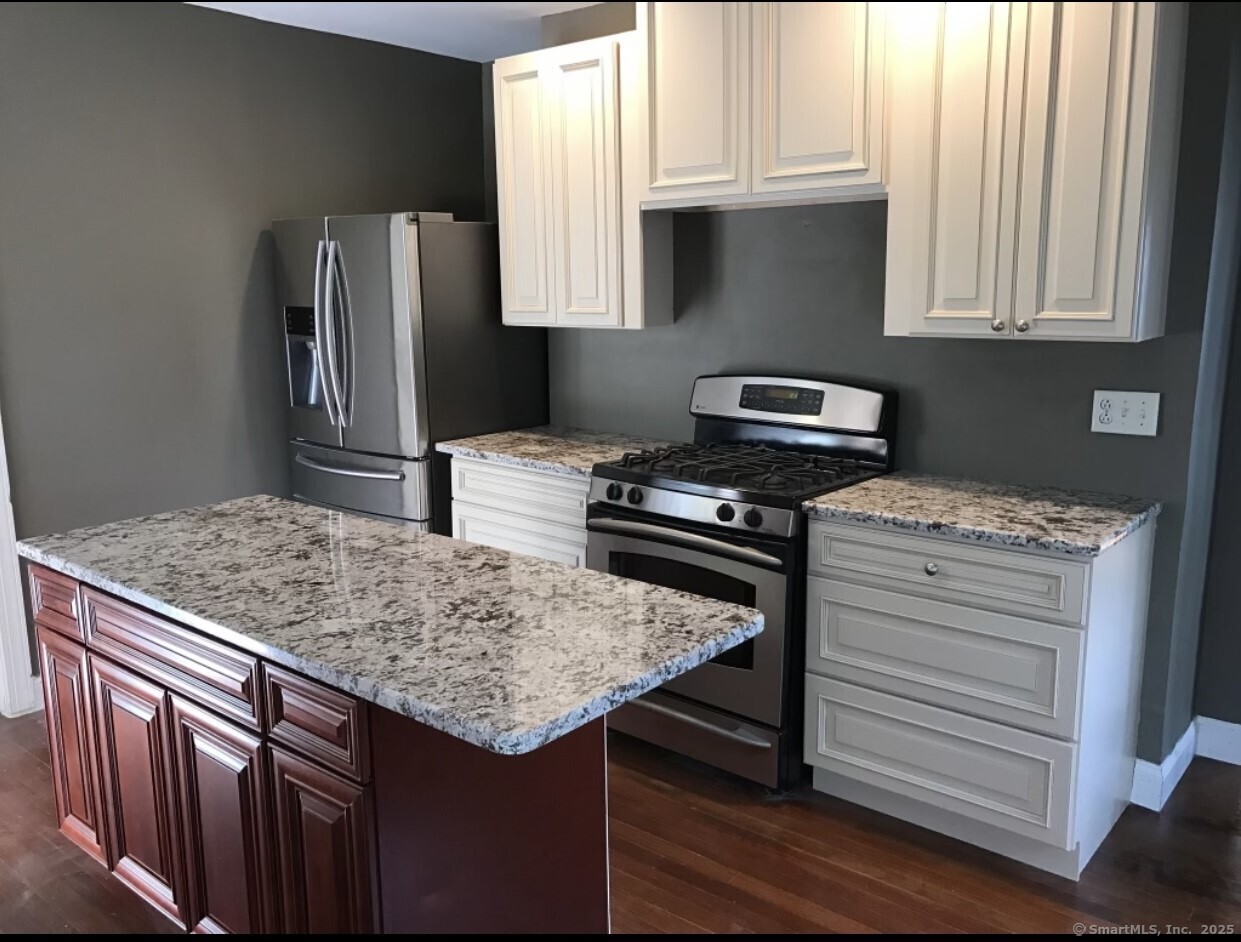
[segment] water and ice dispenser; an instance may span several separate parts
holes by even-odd
[[[316,343],[314,309],[310,307],[290,306],[285,308],[286,346],[291,404],[296,407],[318,410],[323,410],[323,386],[320,378],[317,358],[315,354]]]

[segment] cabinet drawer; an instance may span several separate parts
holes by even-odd
[[[456,538],[480,544],[542,558],[578,568],[585,567],[586,533],[584,525],[580,528],[542,522],[517,515],[453,501],[453,534]]]
[[[88,643],[90,647],[172,689],[253,729],[260,729],[259,692],[259,663],[256,658],[84,586],[82,592]]]
[[[498,465],[494,463],[454,457],[452,461],[453,499],[477,506],[530,517],[539,521],[560,523],[568,526],[584,528],[589,479],[570,478],[552,473]]]
[[[1078,706],[1084,635],[1083,631],[812,577],[807,586],[807,670],[1066,739],[1076,739],[1079,721]]]
[[[70,637],[85,642],[85,635],[79,614],[78,584],[76,580],[44,567],[32,564],[28,568],[31,608],[33,616],[37,623]]]
[[[1072,848],[1071,817],[1077,746],[811,674],[806,676],[804,758],[807,763],[840,775],[935,806],[1064,849]]]
[[[366,712],[363,704],[350,696],[274,666],[264,665],[265,707],[268,727],[274,739],[360,781],[369,779],[369,738],[366,727]]]
[[[1016,551],[982,548],[934,538],[885,532],[865,527],[815,522],[811,525],[807,567],[811,574],[1012,614],[1081,626],[1085,624],[1089,564]]]

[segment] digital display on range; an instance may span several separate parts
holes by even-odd
[[[823,390],[807,387],[744,384],[742,390],[739,405],[743,408],[758,411],[781,414],[816,416],[821,414],[823,402]]]

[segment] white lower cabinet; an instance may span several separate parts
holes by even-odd
[[[818,789],[1076,880],[1128,803],[1135,762],[1139,691],[1154,524],[1148,524],[1094,559],[974,545],[940,537],[894,533],[882,527],[813,521],[808,562],[804,754]]]
[[[844,683],[811,675],[807,680],[806,754],[825,770],[883,788],[1066,850],[1071,846],[1071,812],[1076,745]]]
[[[452,460],[453,503],[453,537],[471,542],[542,558],[583,569],[586,558],[585,508],[590,479],[570,477],[552,472],[505,466],[494,462],[456,457]]]

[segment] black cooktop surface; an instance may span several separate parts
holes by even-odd
[[[787,506],[882,473],[882,469],[847,458],[815,455],[754,445],[713,443],[677,445],[627,454],[617,461],[595,464],[593,472],[596,477],[719,496],[775,506]]]

